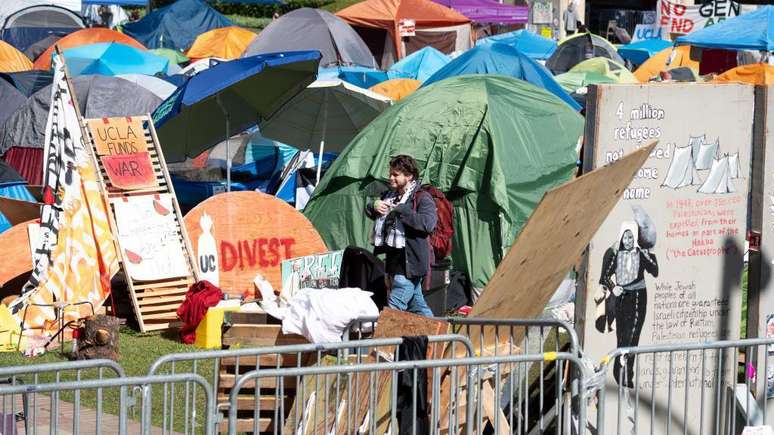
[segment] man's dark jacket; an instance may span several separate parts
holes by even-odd
[[[390,213],[403,224],[405,235],[405,256],[406,260],[405,269],[407,278],[421,278],[428,274],[433,259],[428,238],[435,228],[437,220],[437,211],[435,203],[430,194],[422,190],[417,190],[406,202],[395,207]],[[373,201],[368,201],[366,205],[366,213],[369,218],[376,219],[380,214],[374,209]],[[379,255],[381,247],[376,247],[374,253]],[[387,197],[386,191],[381,198]],[[416,203],[416,208],[412,207]]]

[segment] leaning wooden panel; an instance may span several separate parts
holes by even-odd
[[[90,119],[84,120],[85,137],[89,140],[89,151],[93,164],[99,169],[101,190],[108,207],[111,230],[116,241],[122,266],[126,274],[129,293],[141,332],[167,329],[179,325],[176,312],[183,299],[188,286],[198,281],[198,271],[193,261],[192,251],[180,209],[171,180],[150,115],[130,117]],[[152,197],[158,199],[163,197],[170,199],[171,210],[177,239],[180,243],[184,260],[184,272],[162,279],[139,281],[133,280],[126,266],[136,258],[120,246],[115,204],[125,198]],[[100,157],[107,155],[119,156],[134,152],[147,152],[156,186],[122,189],[112,184],[108,171]],[[116,129],[109,133],[105,126],[115,125]],[[142,127],[141,131],[137,131],[138,126]]]
[[[653,142],[609,165],[582,176],[547,193],[538,205],[473,308],[470,317],[497,319],[528,319],[537,317],[568,272],[577,261],[580,255],[654,148],[657,142]],[[477,328],[471,328],[470,337],[478,349],[481,334]],[[519,344],[524,334],[523,329],[515,331],[514,342]]]

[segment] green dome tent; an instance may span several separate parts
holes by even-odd
[[[384,190],[390,157],[399,154],[411,154],[420,163],[422,183],[429,182],[445,192],[454,206],[454,268],[468,273],[475,288],[483,288],[538,202],[546,191],[569,180],[576,168],[578,140],[583,131],[583,118],[556,96],[524,81],[505,76],[483,75],[466,75],[444,80],[420,90],[390,107],[354,138],[326,173],[303,212],[311,220],[331,250],[353,245],[369,248],[373,222],[363,214],[367,198]]]

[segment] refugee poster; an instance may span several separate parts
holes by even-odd
[[[685,34],[708,27],[746,12],[753,10],[757,6],[741,5],[737,1],[725,0],[715,0],[705,1],[695,5],[685,5],[669,0],[658,0],[657,9],[658,16],[657,21],[658,25],[668,33]]]
[[[603,85],[592,87],[587,118],[596,122],[587,124],[585,165],[601,167],[654,140],[660,141],[589,245],[585,294],[580,298],[586,307],[578,307],[585,352],[597,362],[616,348],[739,338],[741,311],[741,285],[746,225],[754,98],[752,85],[705,85],[687,84]],[[636,420],[638,432],[666,432],[668,423],[674,431],[682,433],[686,423],[690,433],[697,433],[700,424],[709,429],[715,424],[713,413],[704,413],[705,422],[698,415],[699,406],[686,405],[681,398],[715,394],[717,385],[733,379],[718,376],[716,352],[671,355],[667,353],[611,358],[607,375],[606,416],[616,416],[620,399],[624,418],[606,418],[607,430],[613,433],[628,433]],[[659,409],[660,416],[672,412],[672,421],[650,421],[651,402]],[[730,375],[735,363],[725,357],[721,375]]]
[[[127,197],[113,200],[119,243],[125,259],[125,268],[134,281],[153,281],[185,276],[189,274],[186,254],[176,222],[171,194],[161,194]]]
[[[760,117],[755,122],[760,122],[762,135],[756,139],[762,142],[755,147],[762,150],[764,156],[761,175],[756,175],[762,182],[762,197],[759,205],[753,200],[753,212],[760,216],[760,273],[753,272],[752,257],[750,274],[751,278],[758,277],[760,281],[754,285],[751,281],[751,289],[758,288],[757,298],[751,293],[751,301],[757,300],[757,304],[752,302],[749,307],[749,320],[756,323],[748,326],[748,330],[754,331],[751,336],[762,338],[774,338],[774,111],[768,109],[774,102],[774,86],[756,88],[760,94],[757,100],[756,114]],[[753,379],[757,386],[756,396],[759,407],[767,406],[766,415],[774,415],[774,345],[759,346]]]
[[[311,255],[285,260],[281,263],[282,271],[282,286],[283,292],[287,289],[294,293],[294,291],[303,288],[339,288],[339,278],[343,254],[343,250],[337,250],[319,254]]]

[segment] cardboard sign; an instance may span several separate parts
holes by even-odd
[[[321,254],[305,256],[282,261],[282,285],[283,291],[287,286],[294,289],[307,288],[338,288],[340,271],[343,254],[343,250],[338,250]]]
[[[739,338],[748,188],[750,180],[754,96],[752,85],[707,85],[681,84],[601,85],[590,87],[588,120],[597,120],[587,127],[585,164],[596,168],[615,161],[655,139],[660,141],[589,244],[585,291],[576,298],[585,353],[595,362],[619,347],[689,343]],[[730,377],[736,365],[726,364],[723,371],[717,367],[717,351],[707,352],[704,373],[696,356],[687,361],[685,355],[670,362],[668,353],[640,355],[635,359],[626,359],[620,380],[614,379],[612,366],[606,379],[608,392],[631,381],[639,389],[629,390],[635,400],[668,410],[652,420],[641,411],[636,424],[640,434],[667,427],[664,418],[671,413],[674,432],[698,433],[701,424],[709,428],[716,415],[705,412],[702,424],[698,407],[667,406],[670,382],[673,397],[715,397],[717,387],[736,380]],[[619,428],[615,419],[606,419],[606,432],[627,433],[632,427],[631,421],[625,419]],[[605,413],[615,416],[617,400],[607,400]],[[665,372],[681,373],[679,384]]]
[[[184,217],[186,228],[196,256],[201,261],[203,257],[199,247],[202,232],[201,219],[205,213],[211,218],[210,234],[214,237],[217,254],[216,258],[220,287],[224,292],[233,295],[254,294],[253,281],[258,273],[270,282],[277,292],[281,289],[281,265],[284,260],[308,255],[324,253],[328,251],[320,236],[304,215],[280,199],[259,192],[246,191],[242,192],[230,192],[216,195],[199,204]],[[206,245],[205,250],[209,252],[210,247]]]
[[[415,36],[416,32],[416,27],[415,20],[411,19],[400,19],[398,28],[400,37],[410,37]]]
[[[97,151],[100,156],[107,155],[118,155],[135,153],[147,151],[147,145],[142,122],[137,118],[126,117],[124,118],[104,118],[100,120],[89,120],[88,126],[94,141]]]
[[[658,15],[657,24],[669,33],[680,34],[686,34],[715,24],[729,18],[754,10],[755,6],[743,6],[732,0],[709,0],[696,5],[683,5],[667,0],[658,0],[657,9]]]
[[[106,170],[109,180],[114,187],[125,190],[137,189],[157,186],[157,182],[148,151],[128,154],[108,155],[102,155],[100,158]]]
[[[174,210],[170,194],[125,197],[113,201],[119,241],[125,260],[125,268],[133,280],[140,281],[159,280],[185,276],[189,273],[185,252],[175,220]]]

